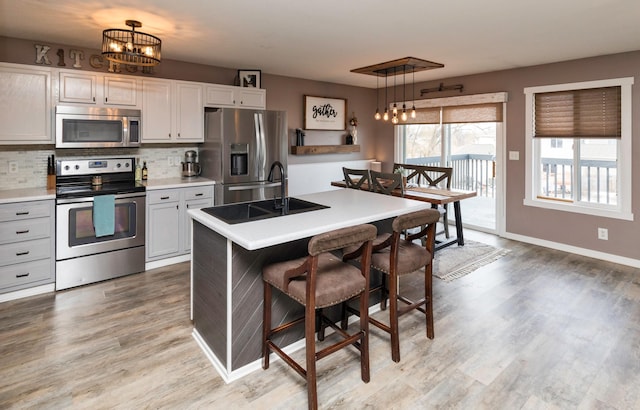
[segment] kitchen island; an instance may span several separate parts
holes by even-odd
[[[264,264],[306,255],[308,239],[318,234],[345,227],[365,223],[375,223],[380,231],[390,229],[390,222],[395,216],[430,207],[427,203],[352,189],[344,189],[298,196],[303,200],[325,205],[330,208],[230,225],[200,210],[188,210],[192,219],[191,310],[194,327],[193,336],[224,380],[229,383],[260,367],[263,288],[261,271]],[[289,299],[274,293],[273,316],[275,320],[300,315],[302,307]],[[299,333],[291,332],[283,336],[278,345],[289,345],[289,351],[302,346],[302,327]]]

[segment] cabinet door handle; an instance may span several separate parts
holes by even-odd
[[[23,211],[19,212],[16,212],[16,216],[18,216],[29,215],[29,211]]]
[[[166,197],[162,197],[159,199],[164,200],[171,198],[168,196],[164,196]]]
[[[27,255],[31,252],[29,251],[24,251],[22,252],[16,252],[16,256],[22,256]]]
[[[196,194],[194,195],[196,196],[203,196],[203,193],[198,193]]]
[[[96,96],[92,97],[93,102],[97,101],[96,100],[95,97]]]
[[[16,234],[24,234],[29,232],[29,230],[25,230],[21,231],[16,231]]]
[[[30,273],[28,271],[27,273],[21,274],[16,274],[16,278],[20,278],[29,276]]]
[[[176,209],[179,210],[179,205],[176,205]]]
[[[109,102],[108,101],[108,99],[106,96],[105,98],[105,103]]]

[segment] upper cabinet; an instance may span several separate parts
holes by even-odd
[[[0,144],[49,144],[53,143],[51,128],[51,69],[12,64],[0,63]]]
[[[135,107],[139,105],[138,97],[139,79],[135,77],[130,77],[61,70],[59,74],[58,97],[59,102],[66,103],[91,104],[103,106],[120,106]]]
[[[220,85],[206,85],[206,92],[205,103],[207,107],[228,107],[243,108],[266,109],[266,90],[262,89],[241,87]]]
[[[142,88],[143,102],[142,106],[143,128],[142,143],[204,142],[204,122],[203,85],[199,83],[167,80],[148,80],[144,79]]]

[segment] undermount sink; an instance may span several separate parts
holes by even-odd
[[[276,199],[241,203],[235,203],[207,208],[203,208],[202,211],[229,224],[235,224],[282,216],[295,214],[329,208],[328,206],[323,205],[303,200],[297,198],[287,197],[285,200],[285,207],[280,207],[280,200]]]

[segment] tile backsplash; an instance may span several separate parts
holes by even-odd
[[[181,176],[181,163],[184,159],[184,152],[191,150],[198,151],[198,147],[193,145],[187,146],[179,146],[127,149],[57,149],[42,147],[34,147],[34,149],[24,149],[24,147],[0,147],[0,189],[12,189],[46,187],[46,178],[47,158],[53,154],[58,159],[81,157],[135,157],[140,159],[141,166],[146,160],[148,171],[148,179],[176,178]]]

